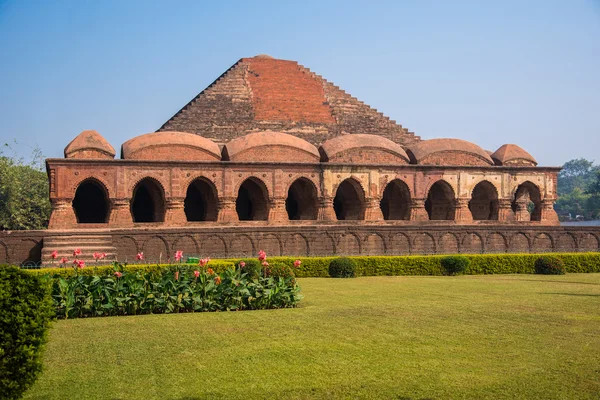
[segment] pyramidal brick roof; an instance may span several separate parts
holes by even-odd
[[[274,131],[287,133],[304,139],[317,146],[329,139],[344,134],[372,134],[384,136],[401,145],[406,145],[419,141],[419,137],[379,112],[353,97],[315,73],[294,61],[276,59],[264,54],[251,58],[242,58],[160,127],[159,131],[179,131],[195,133],[219,143],[224,143],[248,133],[260,131]]]

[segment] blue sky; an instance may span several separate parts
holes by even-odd
[[[117,149],[125,140],[156,129],[239,58],[264,53],[279,58],[296,60],[424,138],[454,137],[472,141],[491,151],[506,143],[520,144],[543,165],[560,165],[571,159],[582,157],[600,162],[600,8],[599,0],[541,1],[308,1],[297,2],[277,1],[60,1],[0,0],[0,142],[18,141],[16,153],[26,156],[32,146],[39,145],[46,157],[61,157],[64,146],[83,129],[96,129]]]

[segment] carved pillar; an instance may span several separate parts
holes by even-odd
[[[455,200],[455,220],[462,223],[469,223],[473,221],[472,214],[469,208],[469,199],[465,198],[460,198]]]
[[[497,199],[498,213],[498,222],[515,222],[515,214],[512,209],[512,203],[510,199]]]
[[[525,196],[522,196],[516,200],[515,220],[518,221],[530,221],[531,217],[528,208],[529,199]]]
[[[186,224],[187,220],[184,209],[184,198],[174,197],[167,199],[166,204],[165,220],[165,224],[171,226],[181,226]]]
[[[384,220],[380,205],[380,199],[374,197],[372,198],[367,198],[366,201],[365,217],[364,220],[367,221],[380,221]]]
[[[333,205],[333,197],[325,196],[318,199],[319,204],[318,213],[317,219],[321,221],[336,221],[337,219]]]
[[[52,208],[51,215],[49,222],[49,229],[57,229],[75,227],[77,224],[77,220],[72,205],[72,199],[58,198],[52,198],[51,201]]]
[[[285,205],[285,198],[275,198],[270,201],[270,205],[268,215],[268,223],[287,223],[289,220]]]
[[[560,223],[556,212],[553,205],[554,200],[548,199],[543,199],[541,207],[541,222],[547,225],[559,225]]]
[[[114,198],[110,200],[111,205],[111,209],[109,221],[109,225],[113,226],[124,227],[133,226],[133,218],[131,213],[130,204],[131,199],[127,198]]]
[[[217,222],[227,223],[232,222],[238,222],[239,220],[238,215],[236,209],[236,197],[220,197],[218,203],[218,211]]]
[[[430,219],[425,208],[425,199],[419,198],[412,198],[411,201],[411,208],[410,221],[426,221]]]

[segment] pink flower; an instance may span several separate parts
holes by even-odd
[[[201,273],[197,270],[195,270],[194,273],[195,278],[198,278],[200,274]]]
[[[76,260],[77,268],[82,269],[85,267],[85,262],[82,260],[78,260],[77,262]]]
[[[97,261],[100,257],[100,253],[94,252],[93,254],[93,258]]]
[[[207,265],[209,263],[210,259],[210,257],[206,257],[208,258],[202,259],[199,261],[199,265],[203,267]]]
[[[177,251],[176,252],[174,257],[177,262],[181,262],[180,261],[183,256],[183,252],[179,250]]]
[[[136,260],[140,261],[144,259],[144,257],[143,252],[141,252],[136,255]]]
[[[101,253],[100,255],[100,259],[102,259],[106,258],[107,254],[105,253]]]
[[[265,251],[261,250],[260,250],[258,254],[258,260],[260,261],[262,261],[266,260],[267,256]]]
[[[62,264],[66,264],[68,262],[68,258],[67,257],[63,257],[61,260],[61,261]]]
[[[301,264],[301,261],[299,260],[295,260],[293,264],[294,266],[294,267],[298,268]]]
[[[74,250],[73,255],[75,257],[81,254],[81,250],[78,248]]]
[[[244,268],[246,264],[244,261],[240,261],[239,266],[242,268]]]
[[[262,264],[265,268],[266,267],[270,265],[269,264],[267,261],[263,261]]]
[[[179,271],[176,271],[175,274],[175,280],[178,281],[179,275]]]
[[[120,278],[122,277],[122,273],[118,271],[117,271],[114,273],[115,277]]]
[[[58,250],[57,252],[56,250],[52,252],[51,255],[52,259],[56,259],[58,256]]]

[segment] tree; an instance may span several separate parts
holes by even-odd
[[[0,151],[0,230],[45,229],[48,223],[51,209],[48,193],[49,191],[47,175],[43,170],[43,158],[39,149],[34,149],[30,161],[26,162],[21,158],[6,156]],[[5,144],[6,148],[10,149],[9,145]]]
[[[600,218],[600,171],[596,173],[595,179],[588,187],[585,194],[589,195],[587,202],[587,207],[591,212],[592,218]]]
[[[592,199],[592,195],[588,190],[595,181],[600,171],[600,166],[597,166],[591,161],[581,158],[572,160],[564,164],[563,168],[558,176],[558,187],[557,189],[558,199],[555,205],[556,211],[560,214],[570,214],[574,217],[581,214],[587,218],[597,218],[600,200],[596,198]]]

